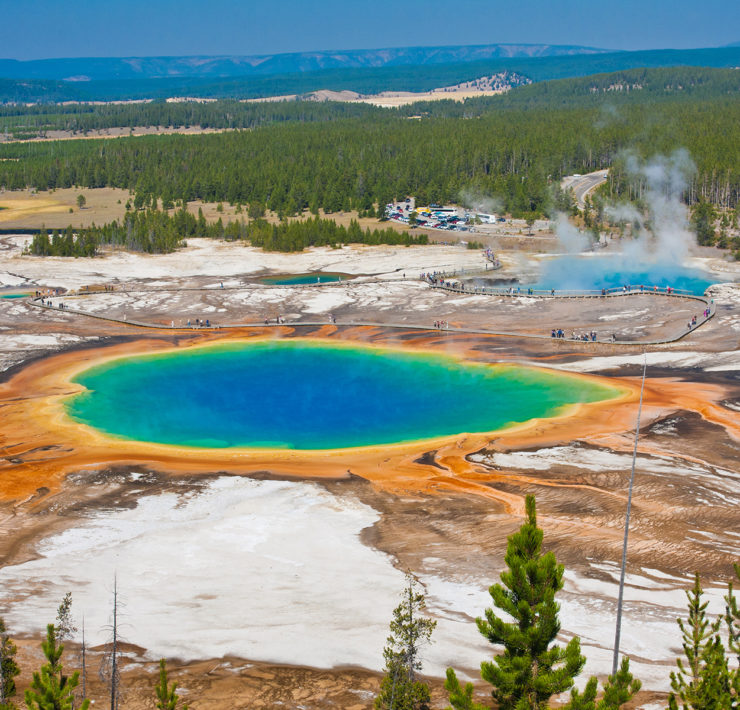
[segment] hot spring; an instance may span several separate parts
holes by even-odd
[[[336,282],[350,279],[354,277],[350,274],[326,272],[312,272],[300,274],[277,274],[260,278],[260,283],[267,285],[277,285],[286,286]]]
[[[69,398],[65,405],[69,417],[118,438],[190,447],[328,449],[391,444],[461,434],[493,431],[536,418],[557,416],[572,404],[594,402],[619,397],[621,389],[563,373],[523,366],[478,364],[443,355],[311,341],[258,341],[214,345],[187,350],[122,358],[85,370],[74,379],[87,389]]]
[[[524,284],[535,289],[576,290],[597,290],[613,288],[620,288],[625,285],[636,287],[642,285],[647,289],[656,286],[662,289],[670,286],[673,290],[681,290],[700,295],[711,285],[718,281],[709,272],[672,263],[648,262],[637,262],[624,254],[581,256],[565,255],[542,260],[540,274],[535,283]]]

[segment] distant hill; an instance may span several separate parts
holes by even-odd
[[[417,64],[393,64],[389,58],[383,66],[344,66],[308,71],[269,73],[264,61],[259,72],[248,76],[172,76],[165,78],[122,78],[86,81],[64,81],[29,77],[0,79],[0,102],[108,101],[134,99],[161,99],[178,96],[213,98],[252,98],[311,93],[318,90],[353,91],[363,94],[374,94],[384,91],[425,91],[444,86],[449,86],[504,72],[511,72],[534,82],[591,75],[640,68],[684,66],[725,68],[740,66],[740,47],[733,47],[687,50],[652,50],[632,52],[605,52],[579,48],[592,53],[513,57],[497,57],[473,60],[473,52],[481,48],[420,48],[395,51],[395,61],[412,61],[415,51]],[[455,49],[466,49],[468,61],[442,62]],[[43,60],[65,62],[102,62],[123,60]],[[539,52],[552,51],[544,45],[534,45]],[[269,65],[272,72],[280,65],[275,61]],[[278,57],[295,57],[304,55],[274,55]],[[367,58],[374,53],[368,51],[361,54]],[[0,60],[0,75],[5,60]],[[489,45],[501,49],[504,45]],[[511,52],[514,45],[506,45]]]
[[[420,47],[341,51],[323,51],[254,56],[129,57],[125,58],[68,58],[25,61],[0,59],[0,78],[60,80],[73,82],[115,80],[192,78],[222,78],[244,76],[299,73],[330,69],[462,63],[498,58],[546,57],[591,54],[609,51],[587,47],[534,44],[493,44],[473,46]]]
[[[672,67],[642,68],[535,83],[518,87],[490,102],[490,106],[529,107],[541,106],[556,107],[588,106],[606,103],[612,104],[635,103],[668,100],[705,100],[725,98],[740,99],[740,68],[715,68],[679,66]]]

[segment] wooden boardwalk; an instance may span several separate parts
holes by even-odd
[[[661,345],[679,341],[708,321],[715,315],[716,309],[713,299],[693,294],[647,290],[611,290],[604,294],[589,292],[544,293],[500,292],[488,289],[484,293],[452,285],[432,284],[422,280],[434,289],[461,295],[475,295],[505,298],[564,299],[609,299],[645,295],[652,297],[693,300],[703,303],[708,309],[708,316],[697,320],[696,325],[690,329],[682,329],[673,337],[654,340],[629,341],[608,339],[586,340],[566,338],[554,338],[545,334],[532,334],[492,329],[451,327],[440,329],[424,324],[354,320],[337,323],[328,321],[298,321],[247,323],[234,323],[205,326],[184,326],[160,324],[114,317],[66,307],[62,308],[40,303],[42,297],[31,296],[26,302],[35,307],[60,313],[86,317],[130,327],[166,331],[211,331],[222,330],[291,327],[319,327],[327,325],[336,325],[340,327],[367,327],[405,330],[447,332],[461,334],[475,334],[574,343],[583,345],[636,346]],[[219,288],[187,287],[178,289],[164,288],[160,289],[144,288],[131,289],[121,288],[116,291],[83,291],[73,295],[87,297],[109,293],[123,293],[128,294],[158,292],[244,290],[279,288],[324,288],[376,283],[418,282],[418,279],[374,279],[358,281],[352,280],[284,286],[278,285],[258,285]],[[53,296],[59,300],[63,296]]]

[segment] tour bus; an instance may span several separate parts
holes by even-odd
[[[453,215],[457,215],[457,208],[453,207],[434,207],[433,210],[433,214],[440,217]]]
[[[480,220],[481,223],[486,224],[492,224],[496,223],[497,219],[496,215],[494,214],[480,213],[476,213],[476,218]]]

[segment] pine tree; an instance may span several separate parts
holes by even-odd
[[[384,649],[385,669],[386,673],[381,683],[380,692],[375,701],[375,709],[380,710],[428,710],[430,701],[430,692],[427,684],[417,680],[416,673],[423,667],[420,655],[421,647],[429,643],[437,622],[424,617],[425,599],[416,580],[407,572],[405,586],[400,603],[394,610],[390,626],[391,634]]]
[[[58,608],[55,627],[57,640],[62,643],[71,638],[73,634],[77,631],[71,612],[72,600],[72,595],[69,591],[64,597]]]
[[[671,673],[671,693],[669,697],[669,710],[678,710],[679,704],[685,710],[703,710],[730,707],[724,703],[729,700],[729,673],[724,647],[718,634],[722,618],[712,621],[708,617],[706,611],[708,603],[702,601],[703,591],[698,573],[697,572],[692,590],[686,592],[689,613],[686,621],[678,618],[677,622],[682,633],[682,643],[685,659],[677,659],[677,671]]]
[[[46,640],[42,642],[42,649],[47,662],[39,672],[34,672],[31,687],[25,692],[25,700],[29,710],[74,710],[74,691],[79,681],[79,673],[75,671],[71,677],[64,675],[61,660],[64,649],[64,645],[57,642],[55,629],[53,624],[48,624],[47,629],[47,635]],[[90,701],[83,700],[78,710],[88,710]]]
[[[598,682],[596,677],[591,677],[582,694],[576,688],[572,689],[570,701],[564,706],[564,710],[618,710],[624,704],[630,701],[641,688],[641,682],[632,675],[629,669],[629,659],[624,657],[617,673],[609,676],[603,690],[602,698],[597,702],[597,690]]]
[[[504,647],[503,653],[496,655],[493,661],[481,663],[481,677],[493,686],[492,696],[500,710],[537,710],[546,706],[550,697],[570,689],[585,663],[585,657],[580,654],[580,640],[575,636],[564,649],[553,643],[560,629],[558,617],[559,606],[555,601],[555,595],[563,586],[563,566],[558,564],[552,551],[542,555],[543,532],[537,527],[535,498],[527,495],[526,502],[527,519],[518,532],[510,536],[505,559],[508,569],[501,573],[502,584],[493,584],[489,590],[495,606],[515,620],[513,624],[496,615],[494,609],[485,609],[485,619],[476,620],[480,632],[492,643]],[[445,686],[450,693],[450,701],[456,710],[476,710],[481,707],[472,701],[472,686],[461,687],[453,671],[449,669]]]
[[[157,710],[176,710],[179,697],[176,693],[177,685],[174,681],[169,687],[166,666],[166,662],[164,658],[159,661],[160,668],[159,675],[159,681],[155,688],[157,700],[156,705]],[[180,710],[188,710],[188,706],[184,704]]]
[[[735,666],[731,672],[730,683],[732,701],[732,707],[736,708],[740,707],[740,607],[735,596],[734,591],[733,583],[730,581],[728,592],[724,599],[726,604],[725,617],[725,621],[728,633],[728,652],[735,656]],[[737,579],[740,580],[740,564],[735,564],[734,569]]]
[[[15,706],[10,699],[14,696],[16,691],[15,678],[21,672],[15,660],[15,656],[17,651],[17,647],[10,638],[7,632],[4,620],[0,616],[0,710],[12,710]]]
[[[456,710],[489,710],[485,706],[478,703],[473,699],[474,687],[470,682],[466,683],[464,687],[460,685],[453,668],[447,668],[446,675],[445,688],[448,692],[451,706]]]

